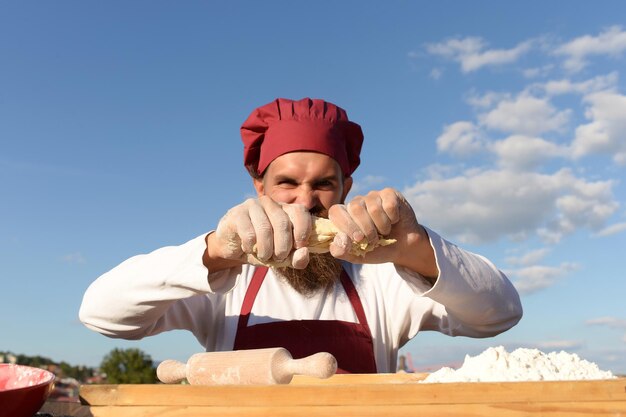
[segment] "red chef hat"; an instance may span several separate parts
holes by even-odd
[[[363,139],[363,135],[360,125],[349,121],[345,110],[331,103],[318,99],[305,98],[297,101],[279,98],[270,103],[255,109],[241,127],[241,135],[244,146],[244,165],[251,171],[261,175],[274,159],[286,153],[297,151],[312,151],[326,154],[337,161],[345,176],[350,176],[360,163],[360,155]]]

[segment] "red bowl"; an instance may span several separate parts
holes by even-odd
[[[48,371],[41,369],[22,365],[4,364],[0,364],[0,417],[32,417],[42,406],[51,392],[54,386],[55,375]]]

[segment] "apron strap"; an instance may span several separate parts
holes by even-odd
[[[343,267],[342,272],[340,278],[344,289],[348,296],[350,302],[356,314],[359,323],[364,327],[371,338],[371,332],[364,311],[360,298],[354,285],[352,281]]]
[[[242,306],[238,322],[238,330],[247,327],[250,314],[253,305],[262,283],[268,270],[267,267],[260,266],[256,268],[251,281],[246,292]]]

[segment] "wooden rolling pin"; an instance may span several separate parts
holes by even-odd
[[[290,353],[284,348],[268,348],[236,351],[199,353],[191,356],[186,364],[173,360],[167,360],[160,363],[157,369],[157,375],[160,381],[167,383],[177,383],[186,378],[191,385],[255,385],[288,384],[296,374],[324,378],[334,375],[337,369],[337,361],[331,353],[322,352],[300,359],[293,359]]]

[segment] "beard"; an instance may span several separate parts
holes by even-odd
[[[342,269],[341,262],[329,253],[324,253],[320,254],[310,254],[309,263],[305,269],[296,269],[288,267],[272,268],[276,275],[287,282],[299,293],[306,296],[311,296],[320,291],[328,289],[334,286],[339,279]]]

